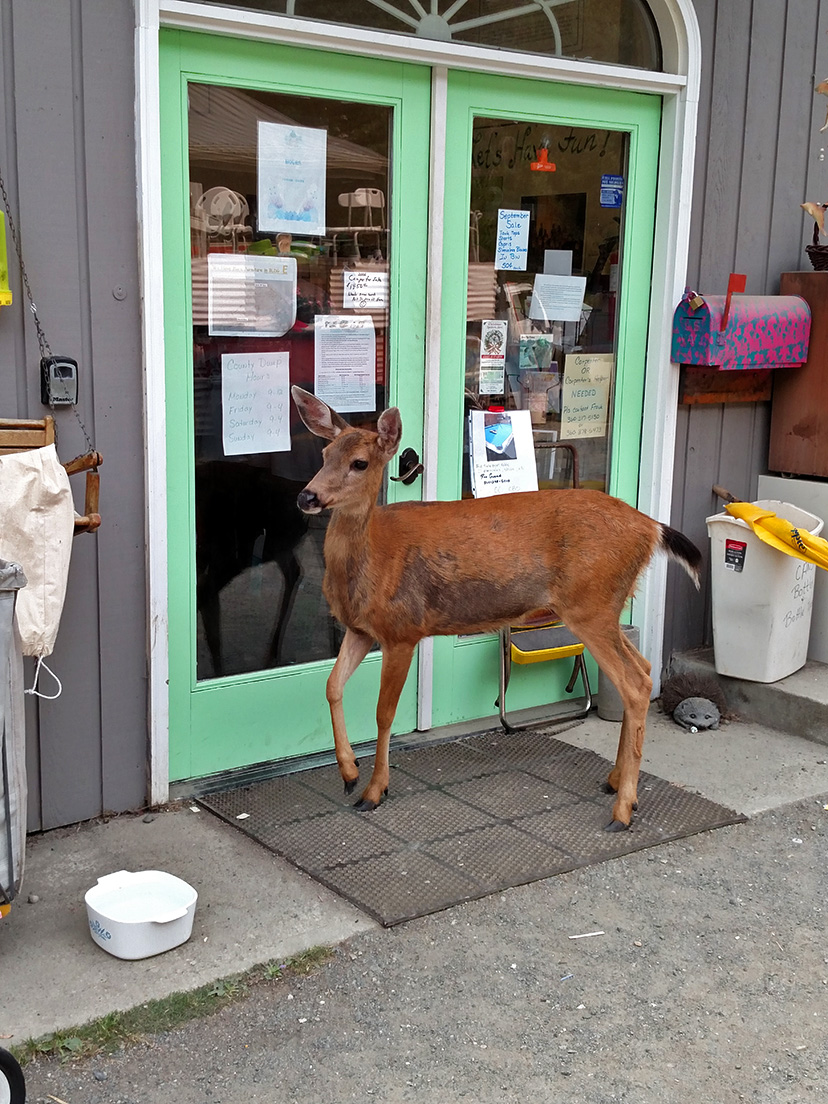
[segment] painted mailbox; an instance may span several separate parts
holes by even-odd
[[[812,315],[807,302],[798,296],[700,295],[687,288],[674,313],[671,352],[671,359],[680,364],[725,370],[756,369],[800,366],[807,360]]]

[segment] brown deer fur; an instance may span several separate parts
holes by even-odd
[[[649,665],[620,630],[619,618],[642,570],[659,548],[680,562],[698,585],[699,551],[681,534],[598,490],[561,490],[522,493],[460,501],[376,505],[385,467],[397,450],[402,430],[399,412],[393,407],[379,417],[377,432],[353,428],[323,402],[296,386],[291,391],[305,426],[330,442],[323,451],[323,467],[299,495],[298,506],[306,513],[332,510],[324,547],[326,567],[324,592],[335,617],[345,625],[347,632],[327,684],[337,761],[348,793],[357,785],[358,768],[346,731],[343,707],[343,686],[376,641],[382,649],[381,681],[377,711],[377,746],[373,775],[356,805],[359,810],[375,809],[387,792],[389,777],[388,748],[392,721],[417,643],[424,637],[498,630],[554,611],[583,642],[618,691],[625,707],[616,761],[607,784],[617,794],[609,829],[628,827],[637,801],[637,784],[652,684]]]

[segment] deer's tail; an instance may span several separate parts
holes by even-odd
[[[659,547],[672,559],[681,565],[693,581],[698,591],[700,587],[700,571],[702,556],[698,548],[681,532],[664,524],[660,524],[660,538]]]

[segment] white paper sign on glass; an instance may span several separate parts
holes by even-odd
[[[286,351],[242,354],[222,354],[222,430],[224,455],[236,455],[288,451],[291,447],[289,428],[289,355]]]
[[[370,316],[317,316],[314,323],[315,395],[339,412],[374,412],[376,405],[376,342],[373,322]]]
[[[387,270],[353,270],[345,269],[343,273],[343,309],[380,310],[388,307],[389,276]]]
[[[593,354],[573,353],[565,357],[563,380],[561,392],[561,412],[560,439],[580,439],[604,436],[607,428],[610,394],[614,365],[614,353]]]
[[[529,411],[522,410],[497,412],[472,410],[469,415],[472,490],[475,497],[482,498],[501,494],[539,489],[534,452],[532,429]],[[479,551],[485,557],[485,546]]]
[[[326,230],[325,211],[327,132],[323,129],[273,123],[259,120],[258,125],[258,228],[265,232],[287,232],[300,235],[324,235]]]
[[[480,394],[497,395],[504,394],[507,332],[508,322],[497,320],[483,320],[481,326],[480,371],[479,390]]]
[[[537,274],[535,278],[532,296],[529,309],[529,317],[536,320],[577,322],[581,320],[586,284],[586,277]]]
[[[295,324],[297,300],[297,263],[294,257],[258,256],[216,253],[208,255],[208,330],[212,336],[253,336],[274,337],[284,335]]]
[[[495,270],[510,270],[525,271],[527,266],[528,242],[530,211],[507,209],[498,209],[498,216],[495,261]]]

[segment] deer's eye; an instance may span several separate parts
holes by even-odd
[[[359,471],[365,471],[369,466],[368,460],[360,459],[354,459],[351,464],[351,469]]]

